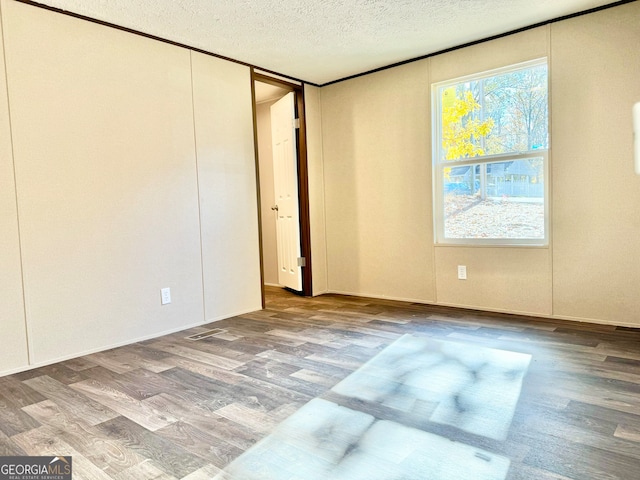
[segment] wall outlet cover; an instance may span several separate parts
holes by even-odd
[[[458,268],[458,279],[462,280],[466,280],[467,278],[467,271],[466,266],[462,265],[460,265],[456,268]]]
[[[162,288],[161,291],[161,304],[163,305],[170,304],[171,302],[171,295],[170,288],[166,287],[168,288]]]

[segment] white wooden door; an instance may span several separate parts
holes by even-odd
[[[276,231],[278,266],[278,283],[295,291],[302,291],[302,270],[298,260],[301,256],[299,210],[295,114],[295,94],[291,92],[271,106],[272,147],[274,171],[274,183],[276,218]]]

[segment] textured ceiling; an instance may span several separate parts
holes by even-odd
[[[40,3],[143,32],[224,56],[315,84],[322,84],[349,76],[578,12],[613,3],[608,0],[203,0],[37,0]]]

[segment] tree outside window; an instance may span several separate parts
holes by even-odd
[[[547,201],[546,186],[548,147],[548,92],[547,63],[545,59],[434,85],[433,90],[437,107],[434,125],[434,157],[436,242],[443,243],[545,244],[547,240]]]

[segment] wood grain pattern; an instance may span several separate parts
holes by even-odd
[[[139,456],[150,459],[162,469],[165,473],[180,478],[189,474],[209,463],[204,459],[189,452],[184,446],[180,446],[161,436],[124,417],[120,417],[104,422],[97,427],[101,433],[116,439]]]
[[[309,298],[295,296],[283,290],[267,287],[266,309],[185,331],[6,377],[0,378],[0,455],[74,455],[74,479],[128,479],[201,480],[215,477],[224,467],[270,433],[280,422],[317,397],[369,412],[377,418],[419,428],[505,456],[511,461],[507,480],[545,480],[636,479],[640,468],[640,330],[610,326],[567,322],[390,301],[332,295]],[[493,440],[415,418],[374,403],[344,399],[329,390],[404,334],[408,334],[533,355],[506,441]],[[213,328],[225,328],[225,334],[192,342],[184,337]]]

